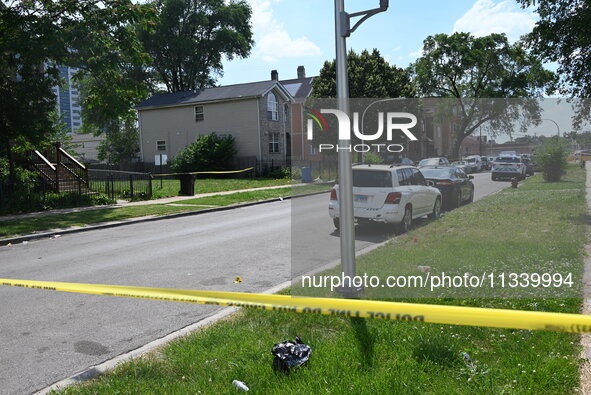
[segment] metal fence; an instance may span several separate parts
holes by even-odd
[[[149,199],[152,195],[152,176],[148,173],[144,173],[123,171],[109,170],[89,169],[89,182],[91,191],[104,194],[112,199],[120,198],[127,199]]]

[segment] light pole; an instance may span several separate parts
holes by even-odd
[[[557,136],[560,137],[560,129],[559,125],[555,121],[551,119],[544,118],[539,120],[543,121],[544,120],[549,121],[555,124],[557,128]]]
[[[356,274],[354,218],[352,184],[352,169],[351,152],[347,149],[340,149],[338,153],[339,187],[339,195],[340,247],[342,272],[352,280]],[[388,0],[380,0],[380,8],[348,14],[344,9],[344,0],[335,0],[335,29],[337,101],[338,109],[349,115],[349,105],[348,100],[349,96],[346,51],[346,38],[371,16],[388,9]],[[356,297],[361,290],[350,285],[340,289],[345,297]],[[337,142],[339,147],[351,147],[351,139],[341,139]],[[360,16],[362,16],[351,29],[351,18]]]

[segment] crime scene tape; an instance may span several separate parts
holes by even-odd
[[[148,299],[167,301],[238,307],[266,310],[354,317],[384,319],[398,321],[410,321],[443,324],[533,330],[545,330],[581,333],[591,332],[591,316],[575,314],[467,307],[350,299],[320,298],[232,292],[185,290],[129,286],[38,281],[10,279],[0,279],[0,285],[68,292]]]
[[[178,173],[156,174],[152,174],[153,177],[170,176],[176,175],[191,174],[233,174],[240,173],[252,170],[255,168],[253,167],[252,167],[240,170],[228,171],[204,171],[198,172]]]

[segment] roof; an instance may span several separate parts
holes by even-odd
[[[312,82],[315,77],[308,77],[304,78],[285,80],[279,81],[295,99],[305,99],[309,97],[311,93],[312,89]]]
[[[290,99],[293,97],[278,81],[270,80],[266,81],[239,84],[208,88],[195,91],[189,91],[160,94],[155,95],[141,102],[134,107],[139,110],[151,108],[166,107],[182,105],[187,105],[199,103],[211,102],[231,100],[246,98],[259,97],[264,95],[276,86],[282,91],[284,96]]]

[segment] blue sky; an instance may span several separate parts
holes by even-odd
[[[505,32],[511,41],[517,40],[524,33],[531,31],[537,16],[530,10],[521,9],[515,0],[454,0],[450,1],[424,0],[407,1],[391,0],[389,10],[368,19],[347,41],[348,49],[360,50],[377,48],[387,61],[400,67],[405,67],[419,56],[424,38],[437,33],[451,33],[455,31],[466,31],[478,36],[499,32]],[[252,20],[255,43],[250,57],[246,59],[236,59],[224,62],[224,76],[218,79],[218,83],[224,85],[270,79],[270,70],[278,69],[280,79],[295,78],[297,66],[304,65],[308,76],[317,75],[325,60],[334,59],[334,0],[248,0],[253,10]],[[345,7],[349,13],[376,7],[379,0],[346,0]]]

